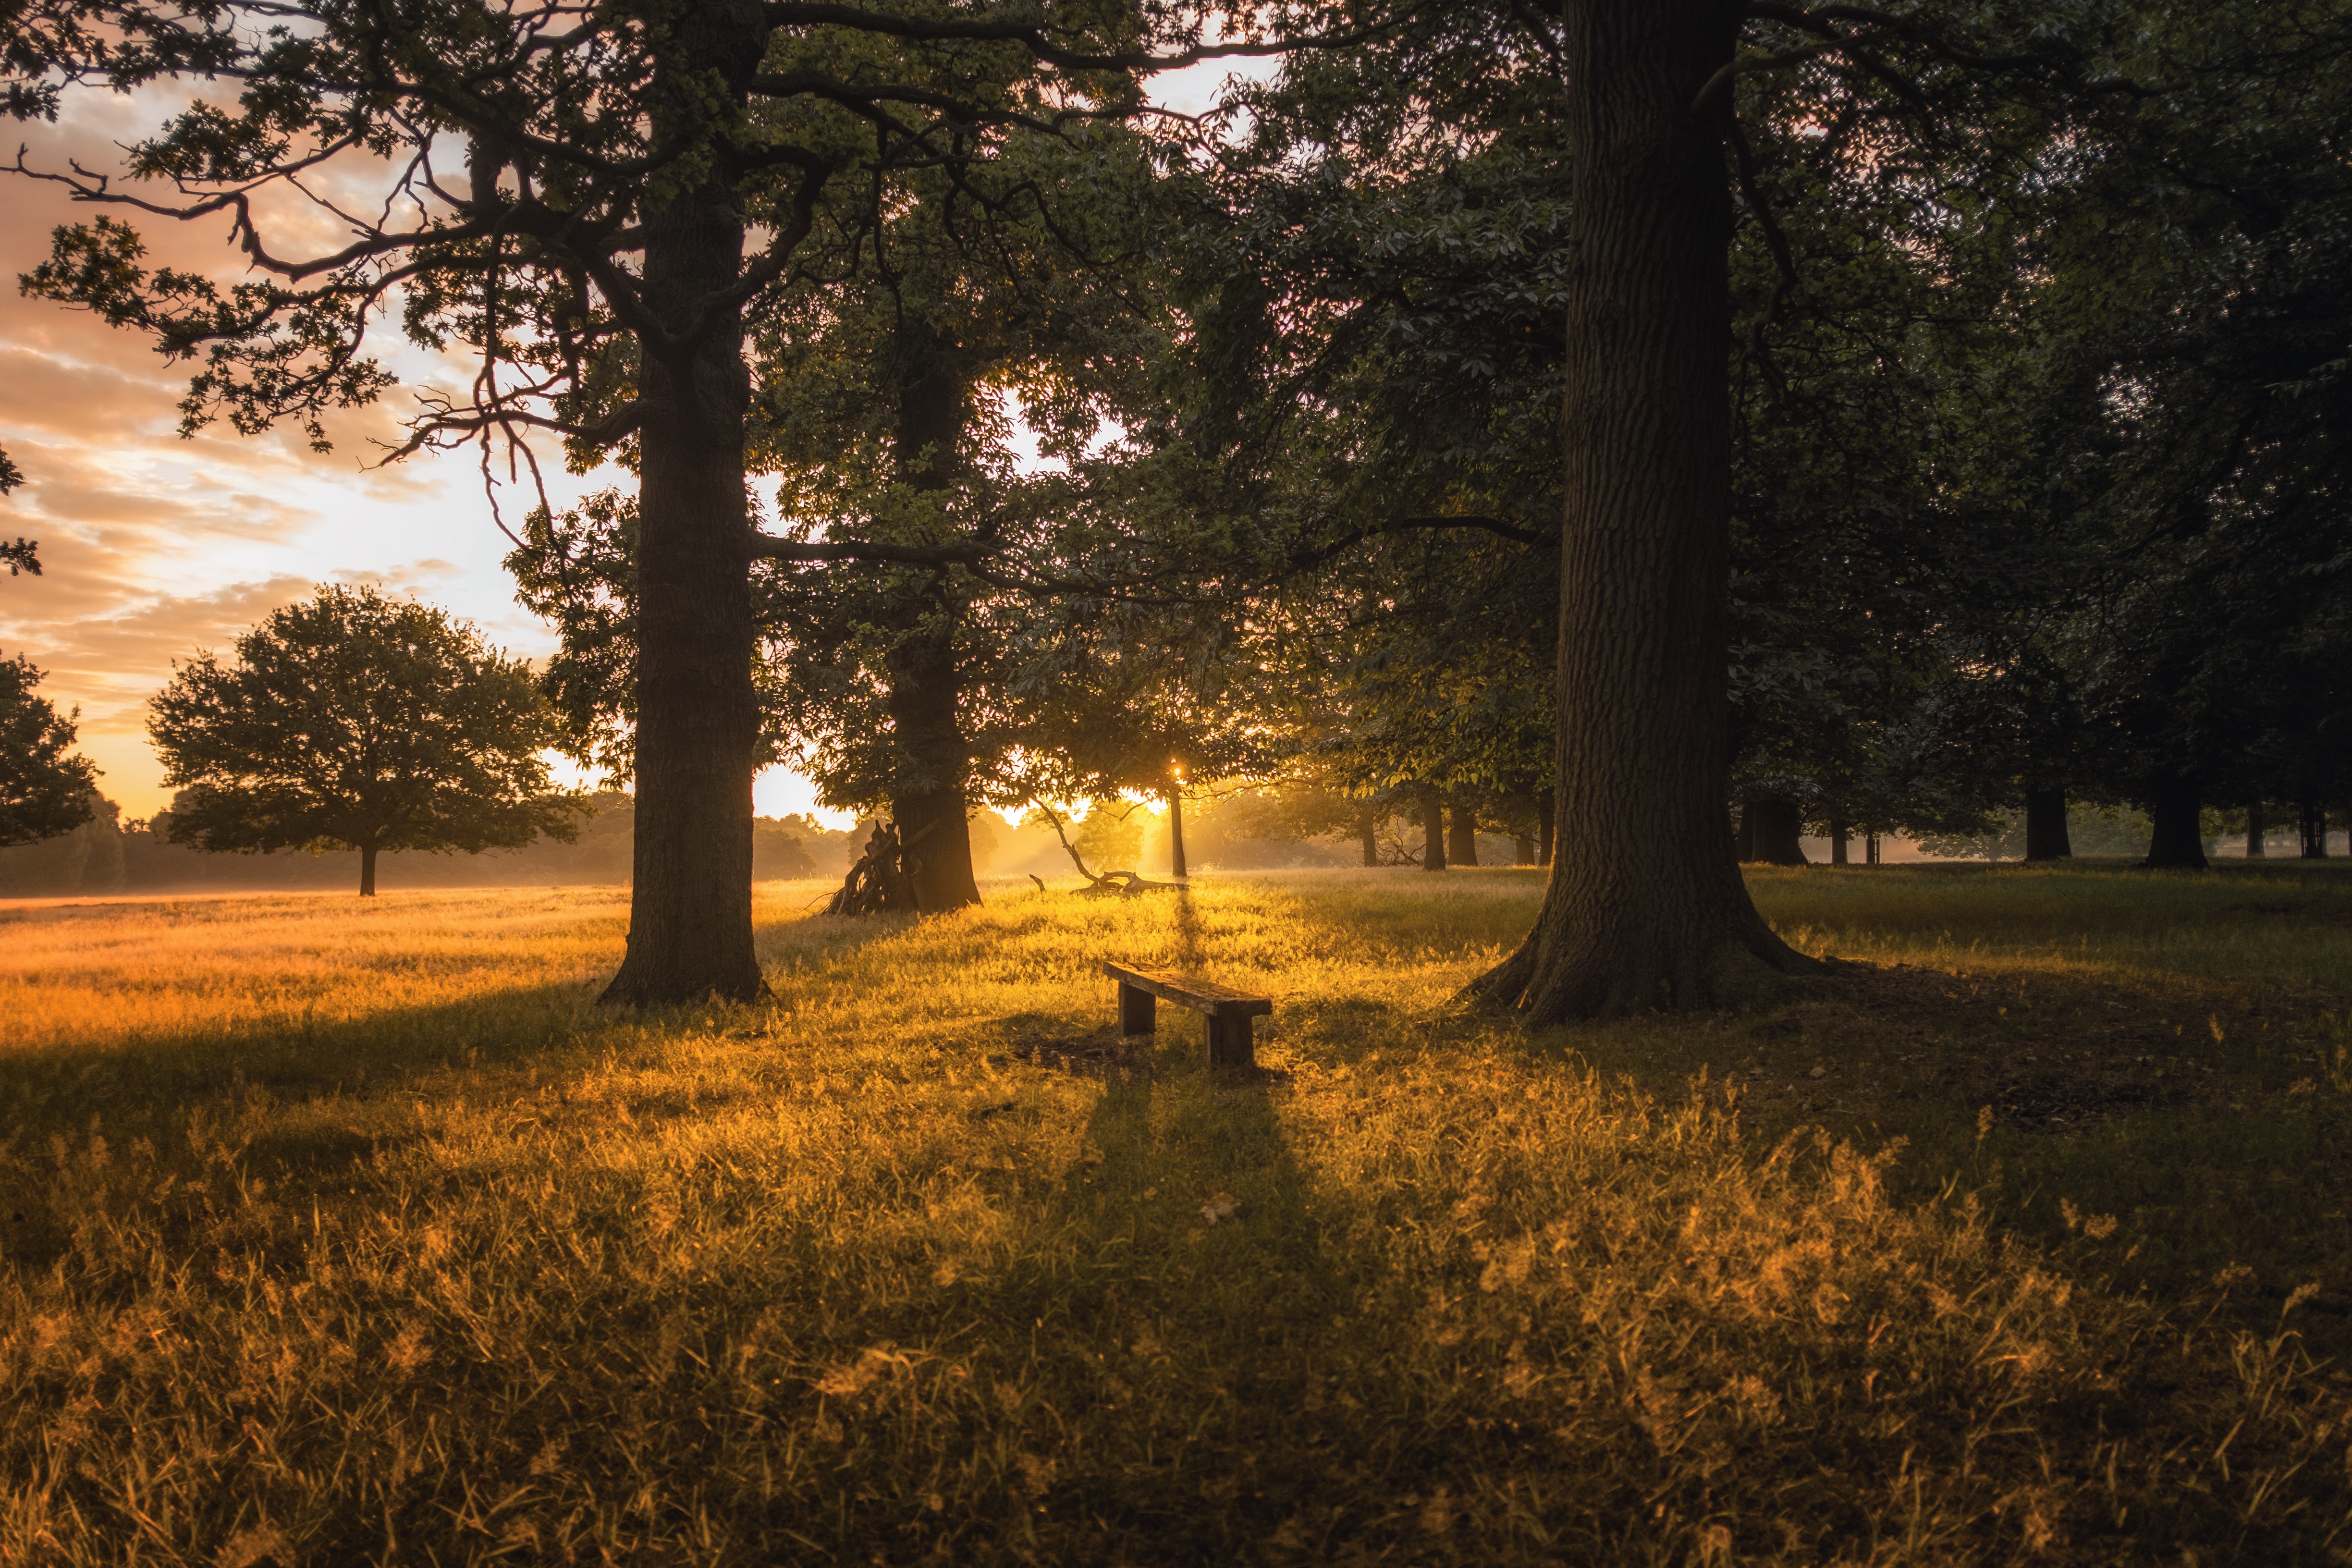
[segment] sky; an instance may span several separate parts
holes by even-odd
[[[377,463],[420,390],[464,385],[467,367],[423,354],[386,333],[377,350],[402,381],[375,406],[329,421],[334,451],[316,455],[292,428],[247,438],[217,423],[185,439],[177,432],[188,367],[166,363],[139,333],[0,288],[0,441],[27,481],[0,504],[0,536],[38,539],[44,576],[0,577],[0,657],[26,656],[47,673],[41,692],[62,710],[79,710],[79,750],[101,767],[100,790],[136,820],[168,805],[161,764],[144,735],[144,706],[179,660],[205,649],[228,654],[236,635],[323,583],[370,584],[436,604],[467,620],[509,653],[537,658],[554,651],[550,630],[517,605],[499,559],[509,546],[495,521],[476,452],[422,454],[385,467]],[[17,127],[29,168],[118,167],[120,147],[158,122],[172,102],[153,94],[79,97],[58,125]],[[58,188],[12,176],[0,208],[0,277],[13,279],[47,258],[50,229],[102,210],[71,204]],[[141,217],[152,259],[233,281],[244,272],[225,219],[186,224]],[[1214,62],[1160,79],[1154,100],[1187,112],[1209,105],[1231,67]],[[754,786],[757,810],[771,816],[814,808],[812,787],[784,769],[770,769]],[[566,477],[552,449],[540,455],[558,506],[616,476]],[[292,254],[297,237],[334,244],[333,230],[306,215],[278,253]],[[534,491],[506,487],[499,501],[510,526],[530,507]]]

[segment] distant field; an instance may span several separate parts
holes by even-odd
[[[936,921],[851,922],[807,913],[822,884],[762,884],[758,907],[773,1003],[613,1020],[592,1005],[623,942],[621,890],[531,889],[0,908],[1,1563],[682,1562],[2325,1563],[2352,1548],[2352,868],[2285,863],[2181,878],[2105,868],[1885,868],[1758,873],[1759,903],[1800,946],[1871,963],[1765,1013],[1531,1033],[1454,1010],[1452,994],[1517,940],[1541,893],[1536,872],[1311,872],[1234,878],[1120,903],[995,884],[986,908]],[[1099,955],[1181,964],[1276,994],[1255,1077],[1206,1072],[1191,1017],[1165,1008],[1156,1050],[1117,1041]]]

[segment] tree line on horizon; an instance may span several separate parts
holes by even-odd
[[[186,419],[308,428],[389,388],[364,330],[389,315],[417,342],[477,356],[480,380],[419,405],[410,449],[538,439],[579,471],[616,460],[632,483],[527,520],[508,566],[562,646],[541,683],[558,743],[636,788],[633,924],[614,1003],[752,995],[750,777],[789,760],[835,804],[897,823],[922,909],[977,899],[968,825],[977,805],[1183,793],[1186,779],[1273,779],[1418,826],[1425,866],[1454,832],[1497,826],[1554,846],[1549,895],[1525,947],[1480,984],[1486,998],[1543,1019],[1730,1001],[1809,966],[1755,916],[1735,860],[1795,860],[1803,833],[1983,839],[2019,821],[2028,858],[2063,857],[2080,802],[2145,811],[2149,866],[2201,866],[2216,808],[2320,850],[2346,796],[2345,279],[2347,5],[2337,0],[2224,0],[2189,14],[2147,0],[1926,0],[1901,6],[1304,4],[1244,15],[1192,6],[664,5],[552,29],[553,8],[297,5],[302,28],[254,27],[238,3],[200,12],[51,0],[16,20],[14,110],[45,114],[73,92],[203,78],[234,97],[165,121],[130,153],[134,175],[178,183],[163,202],[71,170],[35,171],[100,209],[26,276],[31,292],[95,311],[196,363]],[[392,159],[399,203],[331,256],[283,258],[250,195],[342,153]],[[229,220],[260,269],[230,286],[152,266],[139,223]],[[1281,61],[1202,119],[1155,110],[1145,89],[1160,69],[1248,52]],[[1024,427],[1048,465],[1015,461]]]

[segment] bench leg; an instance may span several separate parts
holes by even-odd
[[[1120,1028],[1122,1036],[1150,1035],[1156,1032],[1156,997],[1149,992],[1122,983],[1118,986]]]
[[[1254,1067],[1254,1019],[1247,1016],[1221,1018],[1212,1015],[1206,1019],[1208,1056],[1211,1066]]]

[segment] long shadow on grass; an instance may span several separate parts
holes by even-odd
[[[1095,1320],[1077,1327],[1079,1342],[1127,1344],[1135,1353],[1126,1371],[1141,1397],[1087,1413],[1092,1441],[1127,1459],[1057,1487],[1053,1507],[1150,1534],[1170,1559],[1205,1561],[1242,1552],[1303,1506],[1308,1466],[1277,1460],[1275,1450],[1297,1439],[1297,1412],[1316,1384],[1325,1326],[1349,1301],[1344,1260],[1326,1251],[1308,1177],[1294,1152],[1276,1104],[1284,1079],[1257,1070],[1202,1069],[1107,1088],[1087,1126],[1088,1142],[1104,1155],[1096,1182],[1074,1174],[1063,1196],[1071,1218],[1097,1236],[1106,1267],[1098,1286],[1069,1307]],[[1140,1429],[1171,1408],[1187,1411],[1187,1427],[1155,1434]],[[1264,1453],[1268,1460],[1235,1473],[1233,1456]]]
[[[344,1114],[268,1118],[270,1131],[248,1147],[290,1169],[337,1166],[414,1132],[391,1133],[384,1117],[357,1110],[354,1102],[376,1101],[400,1110],[399,1125],[413,1130],[412,1100],[444,1073],[524,1068],[578,1044],[604,1022],[593,1008],[594,985],[568,983],[520,987],[432,1006],[391,1008],[331,1022],[292,1016],[275,1026],[214,1030],[109,1047],[62,1046],[0,1055],[0,1101],[14,1132],[36,1144],[53,1131],[77,1144],[95,1131],[115,1143],[132,1137],[168,1138],[194,1113],[230,1123],[257,1102],[342,1101]]]

